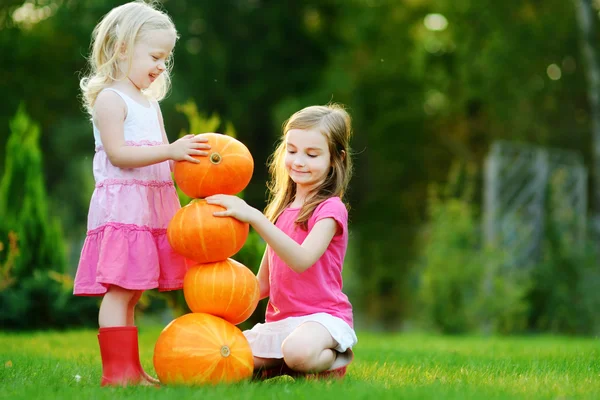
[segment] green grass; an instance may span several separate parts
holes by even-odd
[[[116,397],[125,397],[133,399],[305,399],[417,399],[600,399],[600,363],[599,340],[590,338],[574,338],[542,336],[513,338],[449,337],[426,335],[392,335],[359,333],[359,343],[355,350],[356,358],[343,382],[311,382],[281,378],[260,383],[246,382],[229,386],[203,387],[161,387],[99,388],[101,368],[95,330],[64,332],[12,334],[0,333],[0,398],[87,399],[112,399]],[[153,373],[152,354],[154,344],[160,332],[160,328],[143,328],[140,340],[142,362],[148,371]]]

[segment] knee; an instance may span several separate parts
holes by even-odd
[[[136,291],[129,290],[113,285],[109,289],[104,298],[108,298],[116,302],[128,304],[133,300],[136,295]]]
[[[141,297],[143,292],[141,291],[135,291],[133,295],[129,301],[129,307],[132,308],[136,306],[139,301]]]
[[[314,357],[306,346],[299,346],[290,341],[285,340],[282,345],[282,352],[284,359],[285,363],[292,369],[296,371],[303,372],[308,372],[312,369],[314,362]]]

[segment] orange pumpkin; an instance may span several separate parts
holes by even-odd
[[[178,210],[169,223],[167,230],[167,238],[174,251],[198,263],[207,263],[225,260],[239,251],[243,246],[249,234],[249,224],[239,221],[232,217],[213,217],[214,212],[224,210],[221,206],[209,204],[204,199],[195,199],[187,205]]]
[[[235,138],[226,135],[214,133],[205,133],[199,135],[208,139],[208,143],[211,147],[208,157],[194,156],[201,161],[197,164],[186,161],[176,162],[174,170],[174,178],[179,188],[188,196],[194,198],[202,198],[217,194],[228,194],[233,195],[242,191],[249,184],[253,171],[253,158],[247,147]]]
[[[227,383],[237,382],[251,378],[253,371],[253,357],[250,345],[240,329],[224,320],[212,315],[201,313],[189,313],[174,320],[163,329],[155,345],[153,361],[156,372],[160,381],[166,384],[180,384],[193,385]]]
[[[235,325],[245,321],[250,317],[256,308],[259,300],[259,291],[258,280],[252,271],[242,264],[232,259],[209,264],[200,264],[189,269],[185,275],[183,291],[188,306],[194,313],[208,313],[222,318]]]

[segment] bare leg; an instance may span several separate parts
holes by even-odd
[[[301,372],[320,372],[329,369],[333,364],[336,358],[337,353],[334,349],[337,344],[327,329],[322,325],[316,322],[305,322],[293,331],[285,340],[282,345],[282,350],[285,362],[291,369]]]
[[[101,328],[106,327],[127,326],[128,318],[128,305],[137,292],[128,290],[118,286],[112,285],[109,288],[102,301],[99,312],[99,325]]]
[[[141,297],[143,292],[141,291],[136,291],[134,295],[129,302],[127,306],[127,321],[126,325],[129,326],[135,326],[135,320],[134,316],[135,308],[138,302]]]

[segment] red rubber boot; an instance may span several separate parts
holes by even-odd
[[[102,365],[103,373],[101,382],[101,386],[121,386],[145,384],[157,384],[158,381],[147,374],[143,369],[140,362],[138,343],[138,331],[136,327],[130,326],[100,328],[98,336],[102,361]]]

